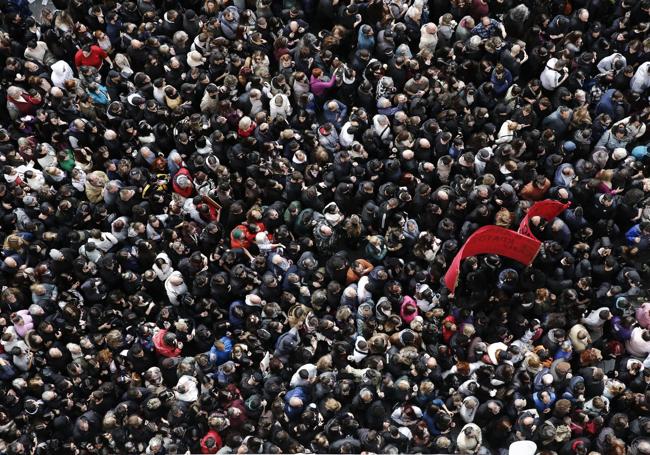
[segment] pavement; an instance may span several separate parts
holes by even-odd
[[[41,13],[42,9],[46,7],[52,10],[56,9],[55,8],[51,0],[34,0],[30,5],[30,9],[34,17],[38,21],[40,21]]]

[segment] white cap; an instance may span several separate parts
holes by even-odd
[[[510,444],[509,448],[508,455],[535,455],[537,449],[537,445],[532,441],[525,440],[523,441],[517,441]]]

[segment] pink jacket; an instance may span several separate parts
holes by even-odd
[[[412,321],[418,316],[419,312],[417,305],[414,299],[409,296],[405,296],[401,305],[400,312],[400,316],[403,321],[408,324]],[[409,314],[404,313],[407,306],[412,307],[416,311]]]
[[[30,315],[28,310],[21,310],[16,313],[22,318],[23,324],[21,325],[13,324],[17,335],[23,338],[27,332],[33,329],[34,325],[33,323],[32,316]]]
[[[650,329],[650,302],[646,302],[636,310],[636,318],[640,325],[646,329]]]
[[[325,92],[335,84],[336,78],[332,77],[329,81],[325,82],[317,78],[312,75],[310,79],[310,88],[312,93],[316,96],[322,96]]]

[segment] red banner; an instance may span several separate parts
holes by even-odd
[[[482,254],[495,254],[509,258],[527,265],[530,265],[539,251],[541,244],[538,240],[498,226],[491,225],[480,228],[470,236],[458,252],[453,261],[444,278],[447,288],[454,292],[457,282],[461,261],[465,258]]]
[[[548,199],[543,201],[537,202],[529,208],[526,215],[522,220],[518,229],[518,233],[532,238],[536,238],[530,230],[529,222],[532,217],[539,216],[548,221],[550,221],[564,211],[571,205],[570,203],[564,204],[554,200]]]

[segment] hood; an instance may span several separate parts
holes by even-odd
[[[509,446],[508,455],[534,455],[537,451],[537,446],[535,442],[526,440],[524,441],[518,441],[514,442]]]
[[[568,388],[571,393],[575,395],[575,388],[577,384],[582,383],[584,384],[584,378],[581,376],[574,376],[570,381]]]

